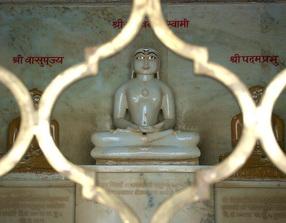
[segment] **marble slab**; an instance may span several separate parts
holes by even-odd
[[[133,210],[140,218],[142,223],[146,223],[149,222],[156,209],[166,198],[170,197],[173,193],[182,189],[187,186],[192,184],[194,172],[198,167],[182,166],[183,167],[167,165],[169,166],[159,165],[161,166],[151,168],[147,167],[144,173],[144,166],[136,166],[132,171],[132,166],[125,168],[114,166],[104,166],[110,172],[97,172],[97,180],[98,184],[122,198]],[[116,223],[122,222],[116,212],[101,205],[94,202],[83,199],[80,192],[81,188],[77,185],[76,194],[76,222],[87,223],[99,223],[101,222]],[[213,223],[214,219],[213,202],[213,197],[210,201],[197,203],[193,205],[186,206],[175,215],[171,222],[182,223],[189,222],[192,218],[192,222],[209,223]],[[96,170],[104,169],[102,165]]]
[[[81,188],[58,174],[23,174],[12,173],[0,178],[0,223],[7,223],[117,223],[121,222],[116,212],[102,205],[83,199],[81,195]],[[209,201],[188,205],[179,211],[170,222],[175,223],[187,223],[191,222],[208,223],[239,223],[243,222],[260,223],[286,223],[286,181],[236,181],[232,180],[216,184]],[[134,211],[139,217],[142,223],[149,222],[156,209],[161,203],[175,192],[193,183],[194,172],[207,166],[169,165],[97,165],[95,166],[84,166],[93,169],[97,172],[96,179],[99,185],[107,189],[122,198]]]
[[[32,174],[22,175],[13,174],[1,179],[0,186],[0,223],[53,223],[74,222],[74,209],[75,201],[74,190],[75,192],[74,184],[62,179],[58,174],[48,175],[42,174],[37,176]]]
[[[215,190],[215,200],[216,222],[223,223],[239,223],[243,222],[260,223],[286,223],[286,182],[273,181],[273,182],[262,181],[258,182],[253,181],[243,182],[232,182],[231,181],[218,184]]]

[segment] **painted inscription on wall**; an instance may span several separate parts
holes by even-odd
[[[242,63],[251,63],[253,64],[258,63],[262,64],[263,63],[270,63],[274,65],[274,66],[278,66],[279,64],[279,56],[275,55],[268,56],[266,55],[241,55],[237,53],[233,54],[235,55],[229,56],[231,57],[229,59],[231,63],[237,63],[235,64]]]
[[[37,64],[42,67],[47,66],[51,67],[55,64],[62,64],[64,59],[64,57],[60,56],[26,56],[26,57],[19,54],[19,55],[16,56],[12,58],[13,65],[14,64],[24,64],[22,63],[31,64]]]
[[[185,18],[181,19],[168,20],[166,21],[167,25],[171,28],[188,28],[189,26],[190,20]],[[126,25],[127,21],[121,18],[118,18],[112,22],[112,27],[115,29],[121,29]],[[142,28],[151,28],[151,25],[149,21],[148,20],[144,20],[144,22],[142,24]]]
[[[73,189],[59,188],[8,188],[0,188],[0,222],[19,223],[51,223],[72,222],[73,218],[73,206],[74,202],[73,193]]]
[[[264,223],[279,223],[286,222],[286,189],[268,188],[226,188],[224,189],[220,188],[216,193],[217,196],[216,203],[218,221],[223,223],[228,222],[237,223],[241,222]]]

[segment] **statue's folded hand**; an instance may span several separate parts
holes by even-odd
[[[152,126],[140,126],[139,128],[142,133],[151,133],[155,131],[154,127]]]
[[[159,123],[153,126],[140,126],[139,128],[141,132],[145,133],[149,133],[158,132],[162,130],[164,123],[162,122],[160,123]]]
[[[161,131],[163,129],[164,123],[165,122],[161,122],[153,126],[155,132],[156,131]]]
[[[128,130],[132,132],[139,132],[142,130],[138,127],[140,126],[137,126],[133,125],[135,126],[131,125],[133,126],[128,126],[127,129]]]

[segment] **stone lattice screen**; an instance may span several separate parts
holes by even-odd
[[[176,211],[189,203],[209,199],[211,185],[227,178],[237,171],[246,161],[252,152],[256,140],[260,140],[265,151],[276,166],[286,174],[286,158],[276,141],[271,126],[271,116],[274,104],[286,85],[286,69],[282,70],[267,87],[260,105],[256,106],[250,95],[246,86],[240,80],[237,75],[225,68],[208,60],[208,52],[207,48],[186,43],[177,37],[169,28],[164,19],[161,8],[160,0],[134,0],[132,10],[128,22],[121,32],[110,41],[104,44],[86,49],[86,61],[71,67],[56,76],[43,93],[38,111],[35,110],[28,90],[16,76],[0,66],[0,80],[14,95],[21,111],[21,128],[13,148],[0,161],[0,176],[5,174],[13,168],[20,160],[26,151],[33,136],[37,137],[42,151],[50,163],[59,173],[82,186],[82,194],[87,199],[96,201],[117,211],[123,222],[140,222],[136,215],[121,199],[98,186],[95,181],[95,171],[72,164],[65,158],[55,144],[50,134],[49,121],[54,104],[64,89],[79,80],[90,76],[95,76],[98,72],[99,62],[111,56],[125,48],[135,37],[139,31],[142,23],[147,16],[156,35],[166,47],[180,56],[193,61],[194,65],[194,73],[198,75],[204,75],[224,84],[235,96],[241,108],[244,119],[244,127],[241,139],[231,155],[220,164],[197,172],[194,184],[175,194],[164,202],[157,210],[152,218],[151,223],[168,222]]]

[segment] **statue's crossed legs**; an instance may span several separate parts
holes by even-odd
[[[93,134],[91,139],[94,144],[98,147],[121,147],[123,146],[128,147],[133,146],[131,147],[138,146],[163,146],[184,147],[196,147],[199,141],[199,134],[194,132],[183,132],[171,130],[167,130],[158,132],[144,134],[139,132],[135,132],[128,130],[119,129],[109,132],[102,132]]]

